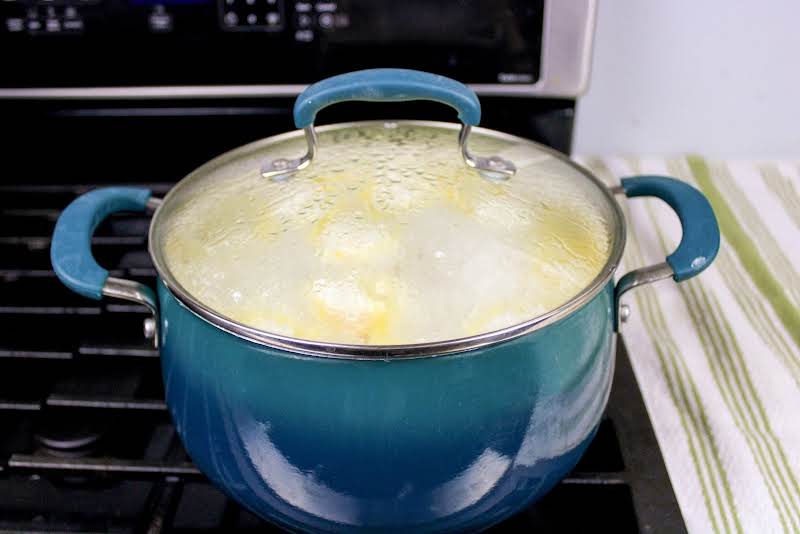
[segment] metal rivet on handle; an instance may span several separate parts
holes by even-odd
[[[623,323],[627,322],[631,314],[630,307],[626,304],[621,304],[619,310],[619,321]]]
[[[154,318],[150,317],[144,319],[143,325],[144,327],[144,337],[147,339],[153,339],[156,334],[156,323]]]

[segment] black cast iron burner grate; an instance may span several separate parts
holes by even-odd
[[[90,302],[64,288],[51,272],[48,241],[60,209],[89,186],[31,187],[0,187],[0,425],[0,532],[180,532],[279,531],[248,513],[209,484],[184,453],[165,408],[157,354],[140,335],[145,309],[113,301]],[[618,533],[659,531],[676,532],[686,531],[664,464],[623,344],[619,344],[615,381],[607,413],[592,444],[576,469],[540,502],[490,531],[560,532],[611,531]],[[93,240],[95,256],[115,275],[154,284],[155,273],[146,251],[147,216],[121,214],[104,221]],[[170,184],[150,184],[156,194],[165,194]]]

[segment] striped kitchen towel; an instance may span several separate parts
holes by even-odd
[[[668,280],[632,290],[623,299],[633,311],[622,331],[689,532],[800,532],[800,162],[708,161],[698,157],[664,159],[583,157],[577,159],[610,184],[627,175],[657,174],[674,176],[694,185],[708,197],[719,220],[723,243],[715,263],[697,278],[681,284]],[[638,198],[621,200],[628,223],[628,243],[619,276],[630,269],[661,262],[674,249],[681,235],[678,219],[660,200]]]

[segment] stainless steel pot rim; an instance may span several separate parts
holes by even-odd
[[[556,150],[524,138],[476,126],[474,132],[514,142],[527,144],[545,152],[578,171],[601,191],[613,212],[612,247],[605,265],[590,284],[564,304],[548,312],[521,323],[498,330],[462,338],[431,342],[394,345],[369,345],[341,344],[295,338],[260,330],[240,323],[215,311],[199,301],[180,285],[168,269],[160,248],[156,246],[155,232],[164,209],[183,187],[192,182],[192,177],[201,175],[246,152],[291,138],[303,136],[303,130],[288,132],[256,141],[236,148],[205,163],[176,184],[167,194],[154,214],[149,231],[149,252],[161,281],[177,300],[197,316],[214,326],[243,339],[265,346],[307,356],[362,360],[386,360],[433,357],[473,350],[505,342],[541,329],[571,314],[593,299],[611,280],[618,266],[625,246],[626,234],[625,220],[620,207],[609,188],[588,170]],[[373,120],[333,124],[315,128],[320,132],[362,126],[391,123],[459,130],[460,124],[432,121],[404,120]]]

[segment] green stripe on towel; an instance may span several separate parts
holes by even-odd
[[[708,198],[717,216],[722,234],[738,256],[741,263],[750,276],[756,286],[771,306],[798,348],[800,348],[800,311],[794,306],[785,293],[785,288],[777,281],[759,253],[755,244],[744,230],[720,191],[712,182],[707,164],[701,157],[687,157],[687,162],[700,188]]]
[[[762,476],[784,531],[789,532],[800,532],[800,507],[797,502],[797,495],[791,491],[797,485],[790,467],[786,461],[782,446],[775,437],[770,423],[751,378],[735,336],[715,296],[707,290],[699,280],[691,280],[678,286],[695,329],[698,333],[715,382],[730,413],[745,439]],[[665,254],[671,251],[675,244],[668,244],[652,209],[649,205],[648,213],[658,236]]]
[[[720,532],[720,524],[723,532],[742,532],[727,474],[721,460],[715,437],[709,425],[707,414],[697,387],[688,370],[675,341],[667,326],[663,311],[651,286],[644,286],[632,292],[652,339],[671,399],[679,416],[698,482],[702,493],[707,514],[714,532]],[[636,266],[644,265],[640,246],[636,233],[630,230],[627,252]],[[591,160],[590,164],[596,172],[606,178],[610,173],[600,160]],[[631,220],[627,205],[621,204],[627,220]],[[606,179],[608,184],[616,181]]]

